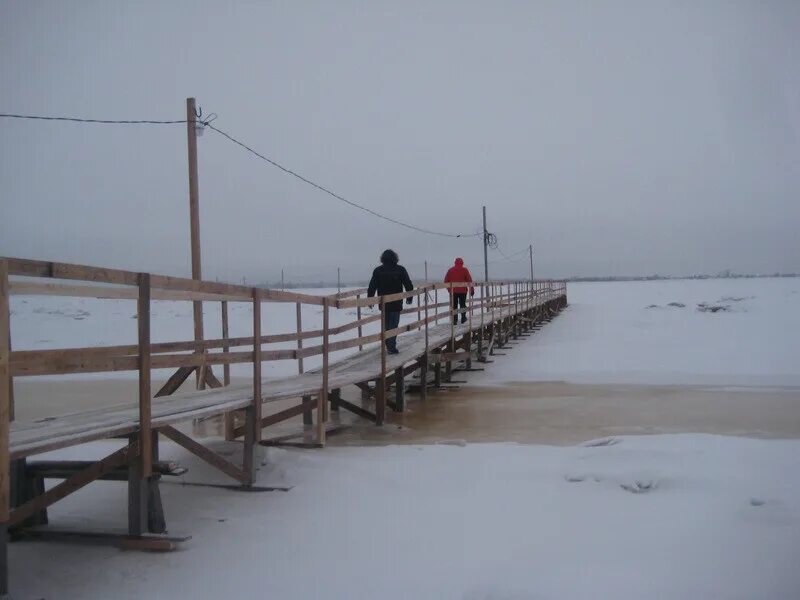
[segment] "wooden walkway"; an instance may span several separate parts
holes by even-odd
[[[96,479],[127,480],[129,520],[125,546],[167,550],[180,540],[163,536],[166,526],[158,492],[158,479],[178,468],[158,461],[158,440],[163,434],[243,485],[254,485],[256,476],[255,450],[268,426],[302,415],[305,424],[313,424],[317,446],[324,446],[329,411],[347,409],[380,425],[385,422],[387,406],[396,412],[405,409],[405,378],[418,371],[422,399],[430,386],[448,380],[455,362],[483,361],[497,347],[551,318],[566,305],[566,284],[552,281],[501,281],[472,284],[477,292],[462,311],[468,322],[454,326],[449,301],[437,302],[438,292],[468,284],[426,284],[410,292],[377,298],[364,298],[365,289],[325,297],[58,263],[0,258],[0,523],[0,594],[7,592],[6,543],[9,530],[46,535],[47,507]],[[139,342],[134,345],[31,351],[12,351],[9,296],[13,293],[137,299]],[[139,372],[139,401],[122,403],[110,398],[108,407],[29,422],[13,421],[13,378],[53,374],[111,372],[127,370]],[[152,299],[221,303],[222,339],[154,343],[150,342],[150,303]],[[224,417],[226,438],[243,440],[243,464],[234,464],[174,427],[179,422],[218,415]],[[128,438],[124,447],[99,461],[32,461],[31,456],[52,450],[115,437]],[[261,324],[262,304],[280,302],[297,305],[297,331],[263,336]],[[416,320],[387,332],[380,315],[361,316],[362,307],[407,298],[416,299],[416,305],[402,311]],[[253,336],[228,337],[228,302],[247,302],[253,305]],[[261,363],[275,360],[296,360],[297,375],[274,379],[262,378]],[[302,330],[301,305],[323,307],[323,329]],[[230,385],[230,364],[250,363],[253,369],[251,383]],[[154,395],[151,386],[152,368],[176,368],[168,383]],[[356,320],[330,327],[330,311],[356,308]],[[271,414],[264,414],[269,402],[296,398],[297,404]],[[387,355],[384,340],[397,334],[400,354]],[[361,401],[342,398],[342,389],[351,385],[361,389]],[[305,372],[303,358],[320,355],[322,367]],[[363,335],[363,326],[380,321],[380,333]],[[193,374],[197,389],[178,391],[182,384]],[[296,342],[297,349],[269,349],[270,344]],[[353,354],[331,362],[330,353],[345,349]],[[44,478],[63,480],[46,491]],[[332,336],[352,332],[351,339],[331,341]],[[222,382],[211,372],[214,365],[222,367]]]

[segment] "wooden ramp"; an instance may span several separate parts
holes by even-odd
[[[187,537],[175,536],[154,541],[153,535],[163,536],[166,526],[160,500],[159,479],[181,471],[159,461],[159,438],[164,435],[244,486],[252,487],[256,478],[256,453],[264,428],[303,414],[303,423],[315,425],[315,446],[324,447],[329,411],[343,408],[381,425],[385,419],[387,406],[398,412],[405,407],[405,377],[420,371],[420,396],[424,399],[432,370],[434,386],[448,379],[455,361],[483,360],[497,348],[548,321],[566,305],[566,283],[557,281],[501,281],[477,283],[426,284],[408,292],[367,299],[363,288],[328,297],[43,261],[0,258],[0,594],[7,589],[6,550],[9,528],[17,535],[27,529],[42,538],[48,506],[98,479],[128,481],[128,529],[120,543],[128,547],[152,548],[154,544],[168,549]],[[51,350],[12,350],[9,296],[13,293],[137,300],[138,344]],[[139,373],[139,400],[122,404],[112,397],[104,408],[27,422],[13,421],[13,379],[28,376],[126,371]],[[150,319],[152,299],[221,303],[222,339],[151,343]],[[235,464],[174,427],[178,422],[223,415],[227,440],[242,440],[242,464]],[[120,449],[98,461],[33,461],[34,454],[108,438],[126,438]],[[292,332],[264,336],[261,324],[262,305],[272,303],[296,304],[297,328]],[[412,321],[388,332],[380,314],[361,317],[362,307],[407,299],[417,302],[403,311]],[[241,302],[252,305],[253,335],[235,338],[228,335],[228,303]],[[260,375],[263,361],[295,360],[297,375],[271,379]],[[447,294],[455,287],[469,286],[476,290],[464,309],[452,310]],[[302,329],[302,306],[322,307],[323,325],[319,330]],[[251,364],[251,383],[230,385],[230,364]],[[155,395],[151,387],[151,370],[174,367],[175,373]],[[356,319],[339,326],[330,326],[330,311],[356,308]],[[342,398],[342,388],[355,385],[362,389],[362,404]],[[295,399],[297,404],[271,414],[264,414],[270,402]],[[303,361],[312,355],[322,357],[322,367],[306,372]],[[398,336],[399,354],[387,354],[385,339]],[[197,389],[178,391],[193,373]],[[379,322],[381,332],[364,335],[364,326]],[[346,350],[352,354],[332,362],[331,353]],[[61,480],[48,489],[44,478]],[[295,349],[274,346],[294,341]],[[388,387],[394,386],[394,399],[388,399]],[[222,381],[211,370],[221,367]],[[456,315],[467,321],[453,326]],[[348,333],[351,338],[331,340]]]

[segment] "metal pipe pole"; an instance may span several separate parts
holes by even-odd
[[[485,277],[485,281],[489,282],[488,269],[488,236],[486,220],[486,207],[484,206],[482,207],[483,219],[483,243],[484,257]]]

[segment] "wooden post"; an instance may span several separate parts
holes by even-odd
[[[226,441],[233,441],[235,438],[234,432],[235,424],[235,411],[227,411],[223,417],[223,424],[224,434]],[[221,301],[221,316],[222,334],[223,340],[229,340],[228,301]],[[226,363],[223,367],[223,383],[226,387],[230,385],[230,365]],[[225,343],[222,348],[223,353],[229,353],[229,346]]]
[[[448,352],[453,353],[455,350],[455,334],[454,311],[454,305],[453,282],[450,282],[448,291],[449,293],[449,313],[450,329],[451,333],[450,340],[448,347]],[[450,381],[452,374],[452,361],[447,360],[445,364],[445,381]]]
[[[361,319],[362,312],[361,311],[361,305],[357,306],[357,320],[360,321]],[[359,323],[357,330],[359,339],[360,338],[362,337],[362,327]],[[363,345],[358,345],[359,351],[363,351]],[[356,300],[360,299],[360,294],[356,295]]]
[[[405,404],[405,393],[404,370],[402,366],[395,370],[395,408],[396,412],[403,412]]]
[[[303,349],[303,341],[300,336],[302,332],[302,305],[299,301],[296,304],[296,331],[298,335],[297,343],[297,347],[298,351]],[[303,357],[299,355],[299,352],[298,353],[298,374],[304,374],[304,366]]]
[[[429,315],[428,302],[428,290],[426,285],[424,293],[424,313],[425,319],[424,323],[425,335],[425,351],[420,366],[420,395],[422,400],[427,399],[427,377],[429,361],[429,324],[428,319]],[[427,272],[426,274],[426,282],[427,280]]]
[[[191,261],[192,269],[192,280],[202,280],[200,240],[199,193],[198,165],[197,160],[196,103],[194,98],[187,98],[186,102],[187,120],[187,139],[189,183],[190,219]],[[203,316],[202,301],[193,301],[194,334],[195,341],[202,341],[204,337],[203,328]],[[205,366],[201,366],[196,369],[196,385],[198,389],[205,389]]]
[[[138,325],[139,382],[139,455],[141,459],[141,478],[149,478],[152,474],[152,440],[151,417],[151,363],[150,342],[151,338],[150,325],[150,299],[151,293],[149,273],[140,273],[139,278],[139,287],[137,307]]]
[[[381,317],[381,331],[380,335],[381,353],[381,371],[380,376],[376,382],[376,425],[383,425],[385,417],[386,395],[386,366],[387,360],[386,337],[386,318],[384,297],[382,295],[379,302]]]
[[[465,350],[470,353],[466,360],[465,365],[467,369],[472,369],[472,364],[471,357],[472,345],[473,317],[474,295],[470,292],[474,289],[470,287],[468,290],[467,303],[468,301],[468,331],[466,335],[466,346]]]
[[[224,341],[229,339],[228,301],[227,301],[221,301],[222,336]],[[225,386],[230,386],[230,365],[226,363],[223,368],[223,382]],[[227,354],[229,351],[229,346],[227,343],[223,345],[222,352]]]
[[[329,388],[329,304],[329,297],[323,297],[323,321],[322,362],[322,388],[318,397],[317,412],[317,443],[324,445],[326,441],[326,423],[328,419],[328,403],[327,403]]]
[[[253,413],[255,430],[253,439],[256,444],[260,441],[261,437],[262,389],[261,370],[262,364],[261,357],[262,353],[261,342],[261,314],[262,302],[261,304],[262,293],[260,288],[253,288],[253,329],[254,345],[253,394]]]
[[[0,258],[0,596],[8,595],[7,534],[8,524],[10,513],[10,458],[9,445],[10,395],[12,380],[10,368],[10,317],[8,269],[8,261]]]

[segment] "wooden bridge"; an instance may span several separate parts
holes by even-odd
[[[324,446],[330,411],[348,410],[381,426],[386,420],[386,408],[400,412],[405,408],[406,377],[418,371],[420,399],[425,399],[428,389],[450,379],[454,363],[484,361],[499,346],[549,320],[566,305],[566,283],[554,281],[497,281],[468,284],[425,284],[412,291],[378,298],[365,298],[365,289],[321,296],[77,265],[0,257],[0,571],[0,594],[8,593],[7,546],[9,532],[42,536],[65,532],[47,528],[47,507],[95,480],[122,480],[128,484],[128,529],[118,540],[131,548],[170,549],[181,539],[163,535],[166,529],[158,487],[159,478],[180,468],[159,460],[159,437],[167,437],[246,487],[256,481],[256,447],[273,443],[264,437],[264,428],[301,415],[314,432],[314,446]],[[137,300],[138,343],[132,345],[12,351],[9,299],[11,293]],[[14,378],[31,376],[107,372],[138,371],[138,399],[121,405],[116,397],[104,408],[28,422],[14,421]],[[222,337],[218,339],[151,343],[151,300],[221,302]],[[243,463],[235,465],[176,427],[180,422],[222,415],[227,440],[243,440]],[[125,438],[121,448],[100,460],[75,461],[31,460],[32,455],[108,438]],[[294,332],[263,335],[262,304],[289,303],[296,305],[297,325]],[[380,314],[362,316],[363,307],[408,298],[416,302],[402,312],[415,320],[387,332]],[[248,303],[253,306],[252,336],[228,336],[228,303]],[[297,375],[266,380],[261,373],[263,361],[297,362]],[[449,308],[448,288],[469,286],[477,291],[460,312]],[[305,304],[322,308],[322,329],[303,330],[300,310]],[[253,365],[248,384],[231,384],[230,365],[239,363]],[[176,368],[174,375],[153,395],[152,369]],[[355,320],[331,327],[331,311],[356,308]],[[400,354],[387,355],[384,340],[398,334]],[[270,402],[295,399],[297,403],[268,415]],[[344,399],[342,390],[349,385],[361,388],[361,399]],[[321,355],[322,366],[305,372],[303,359]],[[194,373],[196,390],[178,391],[182,384]],[[380,322],[380,333],[364,334],[365,325]],[[331,352],[350,351],[348,356],[333,362]],[[466,323],[455,325],[453,319],[457,312],[466,315]],[[211,372],[214,365],[222,367],[222,382]],[[62,480],[46,490],[43,479]],[[296,348],[273,348],[287,342],[296,342]]]

